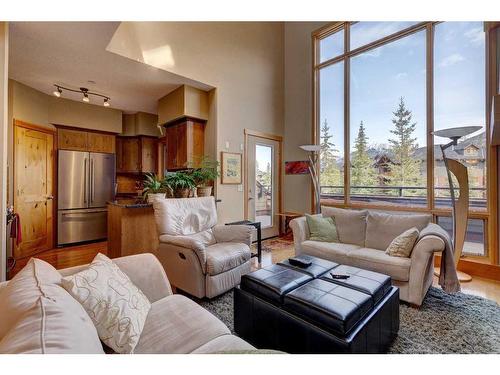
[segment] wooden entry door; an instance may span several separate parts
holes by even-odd
[[[53,248],[54,228],[54,193],[53,188],[55,158],[54,141],[54,132],[15,120],[14,126],[14,209],[20,217],[22,236],[22,243],[14,246],[13,253],[15,259],[25,258],[39,252]]]

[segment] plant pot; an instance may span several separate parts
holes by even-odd
[[[200,197],[204,197],[211,196],[212,192],[212,186],[207,186],[209,187],[197,187],[197,196]]]
[[[175,199],[176,198],[189,198],[189,197],[191,190],[192,189],[186,188],[182,189],[176,189],[174,192]]]
[[[147,201],[148,203],[152,203],[154,200],[161,199],[165,199],[165,193],[150,193],[148,194],[147,195]]]

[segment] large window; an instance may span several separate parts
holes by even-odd
[[[433,130],[464,126],[479,125],[483,128],[447,151],[448,155],[467,165],[470,184],[470,208],[473,217],[469,222],[465,252],[484,257],[488,219],[487,171],[488,143],[485,107],[485,35],[482,22],[346,22],[337,24],[316,34],[315,81],[317,85],[315,117],[317,142],[321,142],[320,177],[322,200],[327,204],[341,204],[345,206],[415,209],[432,213],[436,221],[448,230],[451,203],[447,178],[439,145],[449,141],[431,135]]]

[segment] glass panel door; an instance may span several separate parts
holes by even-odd
[[[261,224],[263,238],[267,238],[279,235],[278,204],[278,186],[279,178],[278,174],[279,152],[279,142],[272,140],[253,136],[249,136],[248,145],[248,187],[248,219],[254,221],[260,222]]]

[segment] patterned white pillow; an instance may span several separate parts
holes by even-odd
[[[412,251],[416,241],[419,236],[418,228],[414,227],[405,231],[395,238],[390,244],[386,250],[385,253],[391,256],[402,257],[410,257]]]
[[[89,315],[97,330],[100,339],[117,353],[132,353],[140,338],[151,304],[143,292],[134,285],[126,274],[121,271],[109,258],[102,254],[98,254],[86,270],[80,272],[62,279],[62,285],[76,300],[80,302]]]

